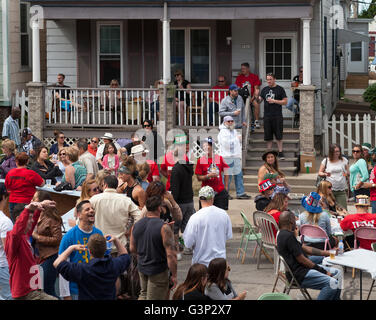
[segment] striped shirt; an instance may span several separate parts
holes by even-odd
[[[20,134],[20,130],[18,122],[19,121],[14,119],[10,116],[4,121],[2,135],[3,137],[7,137],[15,142],[16,145],[19,146],[21,145]]]

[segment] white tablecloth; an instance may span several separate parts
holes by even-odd
[[[345,266],[350,268],[354,268],[370,273],[372,278],[376,280],[376,252],[370,250],[360,249],[348,251],[343,254],[344,255],[336,256],[334,260],[329,257],[324,258],[322,263],[325,265],[338,265]]]

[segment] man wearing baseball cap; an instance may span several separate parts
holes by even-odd
[[[260,211],[264,211],[264,210],[270,202],[271,200],[271,196],[274,192],[275,184],[272,183],[270,179],[266,179],[259,183],[259,189],[260,195],[256,196],[254,201],[256,206],[256,209]]]
[[[37,137],[33,135],[31,129],[28,127],[22,130],[22,140],[21,151],[26,152],[28,156],[30,156],[33,160],[37,160],[35,158],[37,150],[42,146],[42,142]]]
[[[242,126],[246,126],[245,119],[245,111],[243,97],[239,96],[238,92],[239,88],[236,84],[229,85],[229,95],[227,96],[221,101],[219,109],[219,115],[222,117],[231,116],[235,123],[235,128],[238,129],[242,128]]]
[[[226,241],[232,238],[232,226],[231,221],[226,211],[213,205],[214,201],[215,193],[212,187],[208,186],[203,186],[198,193],[202,208],[193,215],[191,217],[186,227],[183,235],[185,246],[194,250],[193,251],[192,264],[197,263],[208,266],[211,260],[218,258],[222,258],[226,259]]]

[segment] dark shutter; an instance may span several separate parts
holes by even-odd
[[[90,20],[77,20],[77,56],[78,78],[78,87],[93,87],[92,80],[92,75],[91,52],[91,35]]]
[[[227,77],[227,82],[231,81],[231,72],[232,50],[232,40],[229,46],[227,43],[227,37],[231,37],[231,20],[217,20],[216,23],[216,67],[217,73],[212,81],[214,85],[218,76],[219,75],[223,75]]]
[[[126,71],[126,82],[124,86],[130,88],[138,88],[142,87],[142,25],[142,20],[128,20],[128,44],[127,48],[128,52],[128,68]]]
[[[145,81],[144,84],[147,89],[150,85],[154,85],[154,83],[159,77],[159,67],[158,58],[159,46],[158,42],[159,36],[158,38],[159,26],[157,20],[144,20],[144,77]]]

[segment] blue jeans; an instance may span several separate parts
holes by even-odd
[[[294,98],[289,98],[288,101],[287,105],[286,103],[286,108],[295,114],[296,112],[296,108],[294,108],[295,103],[298,107],[299,105],[298,101]]]
[[[321,290],[317,300],[339,300],[340,298],[341,290],[339,284],[338,278],[342,276],[340,270],[332,267],[331,268],[321,265],[319,266],[323,268],[331,273],[332,277],[313,269],[309,270],[301,284],[301,288],[307,288]],[[321,263],[324,257],[318,256],[312,256],[308,258],[313,262],[317,264]]]
[[[55,291],[55,286],[58,274],[57,271],[53,265],[53,263],[56,259],[58,256],[58,254],[54,254],[46,259],[41,265],[43,269],[43,289],[46,294],[58,297]]]
[[[232,176],[234,176],[236,192],[236,195],[239,196],[243,195],[245,192],[244,188],[243,179],[242,167],[241,158],[224,158],[224,160],[229,166],[228,175],[229,173],[228,193],[231,184],[232,178]]]
[[[10,278],[9,271],[8,267],[0,267],[0,300],[12,300],[12,297],[10,289],[9,280]]]

